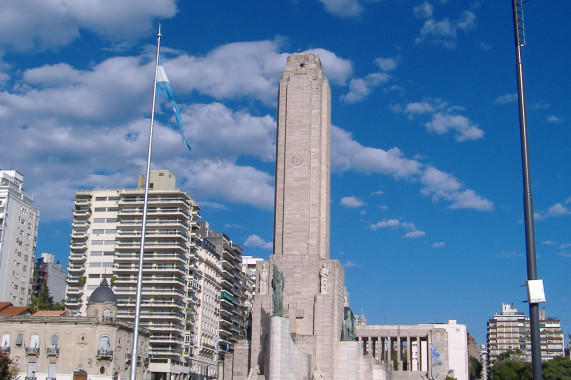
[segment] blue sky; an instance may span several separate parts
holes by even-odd
[[[153,168],[172,170],[179,186],[200,203],[203,219],[244,246],[246,254],[267,258],[271,252],[277,87],[288,54],[308,50],[319,53],[331,85],[332,115],[331,257],[344,264],[351,306],[356,313],[364,313],[369,323],[410,324],[455,320],[466,325],[480,343],[485,343],[486,322],[506,301],[527,312],[523,283],[527,280],[523,218],[522,182],[511,1],[302,0],[178,2],[174,0],[60,1],[21,0],[4,4],[0,22],[0,168],[13,168],[23,173],[26,191],[32,194],[41,213],[37,252],[51,252],[66,264],[75,189],[135,187],[137,175],[145,171],[157,25],[162,22],[162,61],[169,76],[181,112],[184,131],[194,150],[189,153],[179,137],[168,102],[159,102],[154,142]],[[564,38],[570,35],[569,2],[533,0],[525,4],[526,45],[523,49],[525,70],[539,277],[545,280],[547,314],[565,320],[565,300],[571,301],[568,277],[571,266],[570,61]]]

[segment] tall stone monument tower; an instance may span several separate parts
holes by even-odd
[[[225,365],[224,379],[245,380],[380,379],[381,368],[376,365],[377,376],[373,376],[373,362],[360,355],[357,341],[347,341],[347,327],[354,319],[346,320],[344,270],[338,261],[329,259],[330,145],[331,134],[330,113],[330,88],[318,56],[309,52],[289,56],[279,85],[277,144],[275,186],[274,249],[269,261],[257,262],[256,292],[252,314],[252,330],[250,341],[237,345],[233,355],[233,365]],[[247,368],[244,360],[247,355]]]

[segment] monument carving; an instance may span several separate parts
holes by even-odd
[[[268,271],[266,266],[262,264],[259,276],[259,294],[267,294],[268,282],[267,284],[268,276]]]
[[[322,266],[320,270],[320,290],[322,294],[323,294],[327,293],[328,277],[329,270],[325,267],[327,266]]]
[[[283,317],[283,294],[285,278],[284,277],[283,272],[279,271],[275,263],[273,267],[272,286],[273,293],[272,295],[273,307],[273,311],[272,316],[276,316]]]

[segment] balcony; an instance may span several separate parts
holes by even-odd
[[[59,354],[59,348],[57,347],[48,347],[50,348],[46,348],[46,354],[49,356],[58,356]]]
[[[3,346],[5,347],[1,347],[1,351],[7,354],[9,354],[11,350],[11,348],[7,346]]]
[[[97,358],[100,359],[112,359],[113,357],[113,350],[99,349],[98,348],[97,354]]]
[[[35,347],[26,347],[25,352],[26,350],[26,354],[31,356],[35,356],[39,355],[39,348]]]

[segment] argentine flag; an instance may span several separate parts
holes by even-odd
[[[166,74],[164,67],[161,60],[159,55],[157,71],[156,88],[156,98],[163,98],[168,99],[171,101],[180,133],[185,144],[188,149],[191,150],[191,148],[182,130],[180,113],[175,100],[172,86],[171,85]]]

